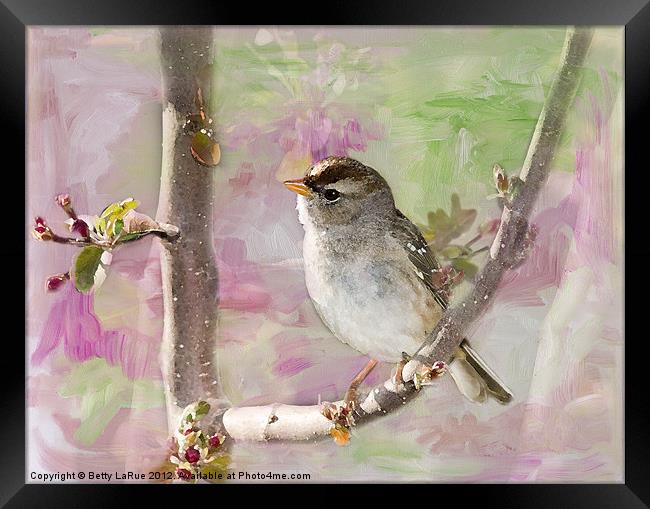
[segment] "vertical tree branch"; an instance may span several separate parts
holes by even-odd
[[[212,62],[213,29],[209,27],[161,27],[160,34],[163,84],[164,88],[163,118],[162,169],[158,220],[178,226],[181,234],[172,241],[164,241],[161,257],[164,310],[164,323],[162,361],[170,431],[176,427],[178,418],[185,406],[199,399],[215,402],[220,396],[214,353],[217,326],[218,278],[212,239],[213,169],[201,165],[192,157],[190,149],[191,135],[184,133],[183,126],[188,114],[198,113],[196,102],[198,86],[202,87],[204,96],[209,97],[209,73],[205,71]]]

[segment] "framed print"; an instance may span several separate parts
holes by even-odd
[[[271,21],[249,25],[243,18],[175,16],[177,4],[123,18],[105,4],[96,11],[76,3],[67,13],[9,4],[4,58],[26,76],[4,96],[25,142],[25,349],[8,358],[25,360],[24,429],[10,432],[24,438],[24,471],[7,473],[23,488],[6,499],[22,506],[53,484],[79,490],[117,484],[238,484],[393,483],[480,484],[482,490],[509,489],[512,507],[546,506],[573,493],[578,503],[636,507],[648,500],[644,467],[643,358],[627,340],[624,313],[643,304],[625,298],[625,268],[642,272],[645,249],[635,246],[630,264],[630,217],[643,218],[642,198],[625,191],[644,192],[640,146],[647,103],[647,5],[626,6],[617,14],[571,2],[531,19],[533,6],[512,6],[500,13],[483,6],[465,18],[458,5],[444,17],[415,1],[410,21],[391,6],[313,24]],[[7,245],[8,264],[19,255]],[[11,415],[23,415],[22,401]]]

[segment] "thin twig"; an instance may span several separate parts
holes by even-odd
[[[104,247],[111,247],[110,243],[100,243],[95,241],[88,238],[79,238],[65,237],[57,235],[53,235],[51,241],[56,243],[72,245],[79,247],[91,246]]]

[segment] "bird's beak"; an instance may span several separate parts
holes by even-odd
[[[304,179],[300,178],[302,179],[297,179],[284,181],[284,185],[290,190],[300,195],[305,196],[311,196],[312,192],[310,188],[304,183]]]

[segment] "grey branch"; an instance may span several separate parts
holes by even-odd
[[[181,232],[175,239],[163,242],[161,257],[164,315],[162,361],[170,431],[176,427],[176,421],[185,406],[199,399],[209,401],[214,408],[222,406],[214,356],[217,326],[218,278],[212,235],[213,169],[197,164],[190,151],[191,137],[182,130],[187,115],[199,113],[196,101],[198,87],[202,87],[203,97],[209,97],[209,67],[212,62],[214,35],[212,27],[160,27],[160,42],[164,91],[163,114],[163,151],[160,198],[157,219],[177,226]]]
[[[437,325],[418,352],[417,359],[429,364],[438,360],[449,363],[467,327],[488,308],[505,272],[519,264],[526,257],[525,246],[529,229],[528,220],[540,191],[547,179],[565,121],[579,83],[582,66],[593,36],[593,29],[577,28],[568,31],[559,69],[541,112],[519,177],[523,183],[511,203],[504,207],[498,232],[490,249],[489,259],[478,276],[475,285],[467,298],[450,310]]]

